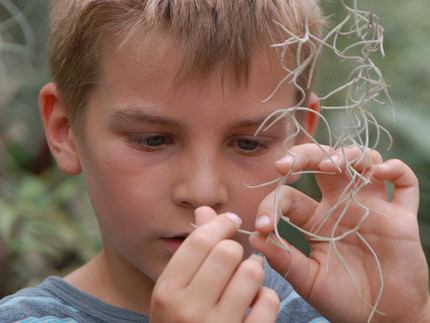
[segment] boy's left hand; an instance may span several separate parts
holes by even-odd
[[[373,309],[360,298],[359,292],[369,304],[375,304],[381,288],[380,272],[373,251],[377,254],[384,282],[383,291],[377,310],[385,314],[375,313],[371,322],[429,322],[430,314],[430,300],[428,286],[428,270],[425,257],[420,243],[417,219],[418,201],[418,182],[414,174],[405,164],[398,160],[391,160],[384,162],[377,152],[371,150],[370,157],[374,165],[374,172],[371,178],[371,184],[366,185],[355,197],[358,202],[371,209],[383,213],[385,216],[372,211],[362,223],[365,210],[352,202],[344,215],[345,202],[328,217],[318,234],[326,237],[343,235],[359,225],[358,234],[352,233],[333,244],[326,241],[318,241],[306,235],[310,248],[310,256],[306,256],[292,246],[290,253],[267,241],[267,237],[259,235],[250,236],[251,244],[266,256],[271,266],[287,279],[299,294],[328,319],[334,322],[367,322]],[[277,170],[284,175],[293,167],[295,171],[305,170],[334,172],[334,175],[324,174],[315,175],[322,194],[322,201],[318,202],[289,186],[284,186],[279,193],[278,207],[284,216],[288,217],[292,223],[307,231],[311,231],[318,227],[318,221],[336,204],[350,180],[346,173],[346,164],[342,153],[338,151],[331,155],[342,172],[338,171],[336,167],[316,145],[307,144],[293,147],[291,151],[298,157],[293,166],[292,159],[284,159],[277,163]],[[262,203],[258,212],[256,227],[260,233],[268,234],[273,231],[274,225],[273,216],[275,208],[273,192]],[[353,166],[359,173],[370,170],[369,161],[363,160]],[[348,161],[358,156],[362,152],[357,149],[350,149],[345,151]],[[386,186],[386,181],[390,181],[394,185],[392,201],[388,201]],[[348,268],[349,272],[339,259],[337,250]],[[352,282],[351,275],[355,281],[356,289]]]

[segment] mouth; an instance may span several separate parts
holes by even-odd
[[[187,236],[176,236],[178,237],[174,237],[171,239],[175,239],[184,241],[185,240]]]
[[[161,238],[162,243],[163,243],[167,250],[168,250],[172,253],[175,253],[179,248],[187,237],[189,235],[187,234],[185,235],[181,235],[170,237]]]

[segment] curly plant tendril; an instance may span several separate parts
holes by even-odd
[[[371,58],[372,54],[378,53],[384,56],[383,43],[383,28],[378,24],[379,19],[374,12],[374,0],[371,1],[369,10],[359,9],[358,0],[340,0],[339,4],[343,7],[346,14],[343,20],[327,32],[324,38],[320,39],[311,34],[307,27],[304,35],[295,35],[281,25],[288,38],[282,43],[274,44],[273,47],[282,48],[281,65],[286,73],[285,77],[265,101],[269,100],[284,82],[291,82],[302,95],[302,99],[293,107],[279,110],[271,114],[256,132],[263,132],[279,120],[289,116],[296,130],[283,143],[286,152],[293,157],[293,164],[289,173],[271,182],[259,186],[277,183],[275,198],[275,224],[279,219],[284,221],[314,241],[329,243],[327,259],[327,270],[331,253],[334,252],[350,277],[355,289],[362,299],[372,310],[367,321],[371,321],[375,313],[384,314],[377,310],[383,290],[384,282],[380,262],[373,248],[360,233],[361,224],[371,215],[385,215],[360,203],[356,197],[365,185],[369,184],[373,173],[373,163],[368,153],[370,149],[375,149],[380,142],[381,134],[385,134],[389,139],[389,150],[392,140],[388,131],[380,125],[368,108],[373,104],[386,105],[380,97],[381,95],[390,102],[394,116],[393,104],[387,90],[387,86],[380,71]],[[350,180],[334,205],[307,231],[290,222],[289,218],[283,215],[278,207],[279,193],[280,189],[292,175],[330,173],[318,171],[293,171],[296,157],[289,149],[299,135],[304,135],[321,149],[329,160],[340,170],[330,156],[336,150],[340,150],[346,163],[346,173]],[[312,80],[319,56],[324,49],[329,50],[337,56],[340,61],[353,63],[353,67],[344,84],[319,97],[322,104],[320,113],[303,106],[307,91],[311,87],[310,80],[306,89],[300,86],[299,78],[307,68]],[[353,275],[337,245],[342,239],[355,235],[374,257],[379,274],[380,288],[375,301],[371,304],[360,292]],[[310,135],[295,117],[300,110],[317,114],[327,130],[329,151],[325,150],[311,134]],[[325,110],[334,110],[338,113],[344,112],[345,120],[342,133],[336,134],[323,114]],[[360,208],[364,211],[356,226],[345,232],[340,231],[340,226],[348,216],[348,212],[353,205]],[[339,93],[345,94],[344,105],[334,106],[323,105],[326,100]],[[349,160],[344,149],[358,147],[361,152],[360,156]],[[320,234],[331,219],[335,219],[329,235]],[[295,49],[296,62],[293,69],[289,60],[291,47]],[[339,45],[341,38],[349,40],[349,45],[343,48]],[[310,53],[303,61],[301,53],[305,46]],[[359,163],[364,163],[363,171],[359,172],[353,167]],[[283,242],[282,248],[289,251],[289,246]],[[276,225],[273,233],[280,238]]]

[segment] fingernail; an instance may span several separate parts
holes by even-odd
[[[229,212],[225,213],[224,214],[225,218],[226,217],[235,223],[237,227],[241,227],[240,226],[242,223],[242,221],[240,217],[233,213]]]
[[[256,221],[255,224],[256,229],[264,228],[270,224],[270,217],[268,215],[264,214],[260,216],[259,216]]]
[[[293,163],[294,158],[291,156],[286,156],[282,158],[275,162],[277,164],[289,164]]]

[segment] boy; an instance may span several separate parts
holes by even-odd
[[[104,248],[98,256],[63,279],[50,278],[37,288],[24,290],[0,302],[2,322],[33,320],[39,321],[120,322],[274,322],[323,320],[319,314],[292,290],[290,285],[255,255],[246,235],[237,233],[238,227],[267,234],[273,230],[273,197],[267,196],[274,187],[252,189],[247,186],[268,182],[279,175],[272,163],[284,156],[283,141],[292,132],[291,121],[285,117],[264,133],[253,136],[263,120],[278,108],[294,106],[302,97],[291,83],[285,82],[270,100],[264,102],[284,77],[277,53],[270,52],[269,45],[283,40],[284,34],[275,20],[296,34],[303,32],[306,19],[313,34],[319,35],[323,21],[312,1],[261,0],[257,1],[58,0],[53,2],[50,60],[54,81],[43,88],[40,97],[41,114],[50,148],[60,168],[69,175],[83,173],[100,227]],[[383,232],[364,231],[364,235],[373,237],[378,251],[389,252],[388,261],[382,263],[388,290],[383,296],[381,309],[387,316],[375,315],[378,320],[424,321],[430,312],[426,263],[419,242],[416,223],[417,185],[415,177],[405,165],[396,161],[382,162],[374,152],[375,182],[362,195],[374,208],[391,215],[390,219],[369,220],[369,225]],[[329,271],[323,271],[327,248],[326,244],[311,242],[311,261],[293,250],[291,258],[269,244],[259,235],[250,238],[253,247],[264,253],[273,267],[289,280],[298,293],[330,320],[358,322],[367,320],[372,310],[358,298],[355,290],[346,283],[349,278],[341,265],[333,261]],[[339,173],[336,178],[318,177],[325,198],[319,204],[286,186],[281,193],[281,210],[298,225],[308,227],[338,194],[345,180]],[[373,268],[365,267],[371,256],[362,244],[347,239],[354,271],[362,274],[358,285],[363,295],[373,303]],[[312,145],[306,144],[290,148],[299,156],[293,168],[333,170],[333,165],[324,161],[324,156]],[[304,127],[312,134],[317,123],[312,113],[301,116]],[[394,181],[396,194],[391,204],[386,201],[385,180]],[[318,101],[309,88],[304,99],[309,108],[318,110]],[[277,170],[285,174],[293,166],[287,157],[277,162]],[[403,225],[401,237],[397,226],[384,233],[384,226],[393,226],[390,221]]]

